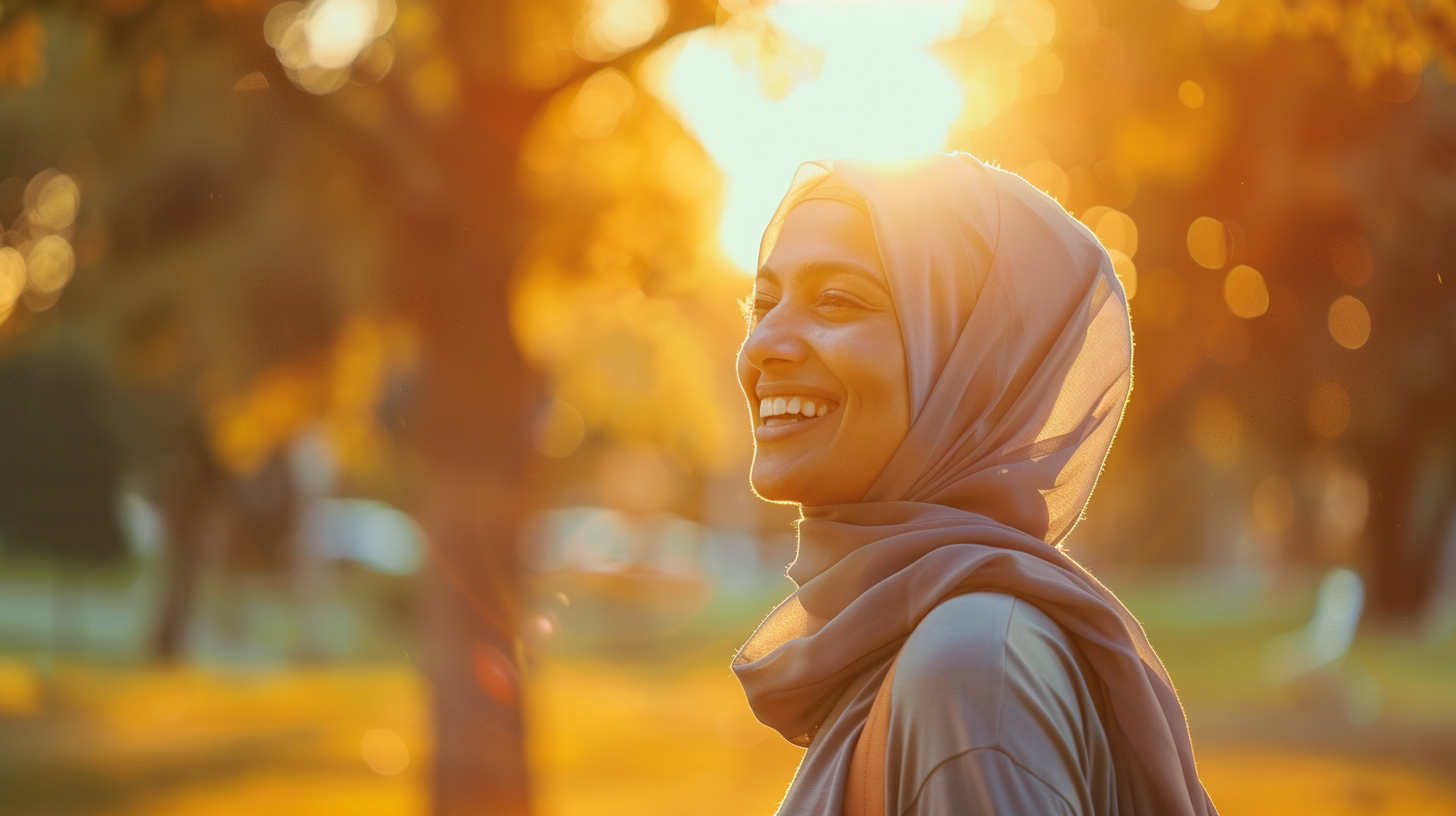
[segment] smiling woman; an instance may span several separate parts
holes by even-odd
[[[1131,381],[1131,339],[1126,298],[1107,253],[1088,230],[1026,181],[965,156],[936,154],[897,162],[810,163],[802,167],[764,237],[749,326],[736,367],[754,422],[753,488],[765,499],[801,505],[799,553],[788,574],[800,588],[769,614],[733,663],[758,719],[808,750],[778,812],[786,816],[1041,814],[1207,816],[1215,812],[1197,777],[1183,714],[1166,674],[1138,624],[1118,600],[1059,547],[1083,510],[1119,423]]]
[[[910,413],[903,348],[896,316],[866,210],[851,192],[822,187],[790,213],[772,253],[756,278],[750,335],[739,353],[738,374],[746,396],[757,408],[752,484],[765,499],[823,505],[859,501],[908,431]]]

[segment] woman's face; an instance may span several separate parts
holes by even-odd
[[[839,201],[810,199],[791,209],[771,254],[756,277],[750,330],[738,356],[738,375],[753,415],[756,446],[750,481],[761,497],[813,506],[861,501],[909,430],[910,410],[903,341],[867,213]]]

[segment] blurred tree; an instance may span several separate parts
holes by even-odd
[[[509,284],[516,266],[525,209],[515,183],[524,133],[543,107],[562,88],[573,88],[605,64],[626,65],[674,33],[712,21],[713,5],[649,6],[645,25],[638,9],[610,10],[610,3],[400,2],[388,38],[333,69],[301,59],[299,31],[289,27],[304,7],[290,3],[272,9],[250,0],[115,2],[89,6],[8,3],[0,17],[0,81],[25,91],[10,92],[2,117],[17,126],[0,152],[13,173],[35,174],[48,164],[80,182],[83,213],[65,236],[82,271],[59,304],[29,296],[2,327],[12,347],[44,332],[64,330],[87,340],[92,353],[126,384],[153,494],[164,503],[171,534],[169,580],[157,643],[163,657],[178,655],[210,515],[228,498],[227,483],[255,471],[303,428],[322,418],[347,453],[351,429],[371,420],[391,379],[388,348],[401,342],[418,353],[419,383],[397,432],[413,475],[405,487],[436,557],[432,559],[423,622],[435,710],[435,808],[440,813],[520,813],[527,810],[516,659],[517,533],[523,510],[529,418],[541,399],[509,328]],[[359,362],[371,332],[341,332],[342,315],[406,320],[415,340],[385,340],[383,355]],[[29,254],[39,237],[33,201],[5,215],[10,243]],[[364,478],[390,462],[364,461]]]
[[[127,548],[117,519],[117,504],[126,470],[126,461],[109,406],[114,402],[96,371],[83,359],[57,352],[32,351],[0,362],[0,549],[8,554],[47,558],[68,567],[112,566],[126,558]]]
[[[970,95],[951,144],[1000,161],[1052,192],[1120,257],[1138,339],[1138,385],[1102,491],[1085,533],[1136,559],[1206,559],[1360,565],[1369,580],[1371,609],[1379,618],[1413,620],[1422,614],[1456,501],[1450,452],[1456,298],[1441,277],[1451,236],[1438,225],[1450,213],[1448,151],[1452,132],[1450,8],[1399,3],[1285,3],[1280,0],[1186,1],[1184,5],[1056,0],[1056,33],[1034,34],[1037,15],[1011,3],[944,46],[971,90],[999,92],[1000,107]],[[1019,77],[993,71],[997,59],[1019,65]],[[1040,41],[1055,58],[1047,62],[1034,47]],[[1221,552],[1188,546],[1202,539]]]

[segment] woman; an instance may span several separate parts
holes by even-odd
[[[934,155],[892,163],[813,163],[802,166],[763,239],[749,331],[738,358],[738,374],[755,419],[754,489],[765,499],[802,505],[798,555],[788,574],[800,588],[767,617],[733,662],[757,717],[808,750],[778,812],[787,816],[840,816],[856,742],[892,665],[882,754],[868,761],[887,814],[1038,816],[1043,814],[1197,816],[1216,812],[1198,780],[1181,705],[1139,625],[1111,593],[1058,548],[1085,507],[1121,417],[1131,382],[1131,336],[1125,295],[1096,239],[1053,201],[1017,177],[964,155]]]

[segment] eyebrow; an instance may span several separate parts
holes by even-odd
[[[832,260],[812,261],[803,265],[802,269],[805,274],[820,279],[836,274],[847,274],[862,278],[888,294],[888,287],[883,278],[862,266],[851,262]],[[758,270],[757,276],[777,281],[779,275],[766,264]]]

